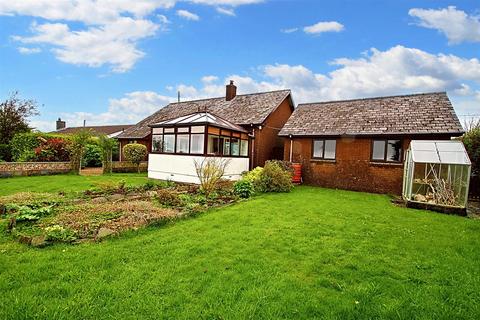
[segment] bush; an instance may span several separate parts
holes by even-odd
[[[211,193],[216,189],[218,184],[222,179],[225,173],[226,168],[231,160],[215,157],[208,157],[200,161],[194,160],[195,170],[200,182],[200,190],[207,196]]]
[[[0,161],[5,161],[10,162],[11,160],[11,147],[7,144],[0,144]]]
[[[248,180],[244,179],[237,181],[234,185],[234,194],[235,194],[241,198],[245,198],[243,199],[249,198],[253,195],[254,191],[254,187],[252,182]]]
[[[264,192],[290,192],[293,187],[292,180],[292,176],[291,172],[284,169],[278,162],[274,161],[267,161],[262,172],[258,183],[259,191]]]
[[[470,159],[472,163],[472,174],[480,174],[480,122],[469,128],[469,129],[462,138],[464,144]]]
[[[57,138],[54,137],[46,139],[42,138],[39,146],[34,149],[35,155],[34,161],[44,162],[69,161],[69,155],[67,145],[68,145],[68,141],[62,138]]]
[[[55,242],[71,242],[75,240],[76,240],[76,235],[74,231],[69,229],[67,229],[59,225],[56,225],[48,227],[45,228],[46,236],[45,240]]]
[[[178,194],[174,191],[166,189],[162,189],[157,191],[157,198],[159,202],[163,205],[170,207],[177,207],[181,205],[182,201]]]
[[[263,168],[261,167],[254,168],[254,169],[243,174],[243,176],[242,180],[250,181],[252,184],[255,192],[261,192],[260,183],[260,179],[263,172]]]
[[[128,144],[123,147],[123,153],[125,157],[126,160],[134,164],[137,168],[137,172],[140,172],[139,166],[140,164],[145,158],[147,154],[147,149],[145,145],[134,143],[130,143],[132,144]]]
[[[24,162],[33,160],[35,156],[34,149],[40,146],[41,141],[39,138],[40,135],[36,133],[21,133],[15,135],[10,142],[11,151],[12,155],[12,161]]]
[[[82,165],[85,167],[101,167],[102,165],[102,148],[95,144],[89,144],[87,145],[86,145],[84,154],[82,160]]]

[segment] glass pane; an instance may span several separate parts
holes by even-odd
[[[174,128],[164,128],[164,133],[174,133]]]
[[[230,155],[230,138],[224,137],[220,138],[223,140],[223,155]]]
[[[179,127],[178,129],[177,127],[177,132],[180,133],[187,133],[189,132],[189,128],[187,127]]]
[[[241,140],[241,144],[240,153],[241,156],[248,156],[248,140]]]
[[[209,135],[208,138],[208,146],[207,150],[208,154],[219,154],[219,137],[214,135]]]
[[[325,140],[325,145],[324,158],[327,159],[335,159],[336,155],[336,140]]]
[[[388,140],[387,147],[387,161],[394,161],[398,162],[401,161],[402,148],[400,140]]]
[[[204,150],[204,134],[192,134],[191,137],[191,148],[190,153],[195,154],[203,154]]]
[[[152,131],[153,134],[163,134],[163,128],[153,128]]]
[[[176,153],[189,153],[189,135],[182,134],[178,134],[177,136],[177,140]]]
[[[385,141],[381,140],[374,140],[373,142],[373,146],[372,159],[375,160],[385,160]]]
[[[324,141],[322,140],[314,140],[313,155],[314,158],[323,158],[323,149]]]
[[[192,127],[191,128],[191,133],[204,133],[205,129],[205,127],[203,126],[194,126]]]
[[[163,135],[153,135],[152,138],[152,151],[155,152],[163,152]]]
[[[234,156],[239,156],[240,154],[240,140],[236,138],[232,138],[231,141],[231,155]]]
[[[163,140],[164,146],[164,152],[169,153],[174,153],[175,140],[175,136],[173,135],[164,135],[164,142]]]

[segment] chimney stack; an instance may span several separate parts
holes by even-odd
[[[229,101],[236,97],[236,93],[237,88],[234,84],[234,81],[232,80],[230,80],[230,84],[228,85],[226,85],[226,101]]]
[[[56,122],[56,130],[60,130],[65,128],[66,126],[66,122],[61,120],[61,118],[57,118],[59,119]]]

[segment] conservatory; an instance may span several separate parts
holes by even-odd
[[[227,163],[224,176],[225,179],[234,180],[240,179],[242,173],[249,170],[249,140],[248,131],[237,125],[208,112],[195,113],[160,122],[152,125],[152,150],[149,155],[148,168],[148,174],[149,178],[188,183],[199,183],[196,169],[196,165],[212,157],[219,158]]]
[[[441,208],[466,208],[468,197],[468,190],[470,178],[471,167],[471,163],[466,151],[462,142],[449,140],[443,141],[438,141],[412,140],[406,155],[406,160],[404,168],[403,191],[403,198],[413,207],[419,207],[418,204],[422,204],[422,208],[436,209]]]

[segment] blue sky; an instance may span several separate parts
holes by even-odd
[[[303,102],[447,90],[459,115],[480,115],[480,4],[476,1],[368,1],[260,0],[150,0],[125,1],[81,0],[69,2],[50,0],[0,0],[0,98],[4,99],[14,90],[19,90],[23,97],[38,100],[41,115],[32,120],[32,125],[42,130],[53,130],[56,117],[63,117],[69,126],[80,125],[85,119],[89,125],[100,124],[135,123],[175,98],[178,89],[184,100],[223,95],[226,81],[234,78],[241,93],[291,88],[296,102]]]

